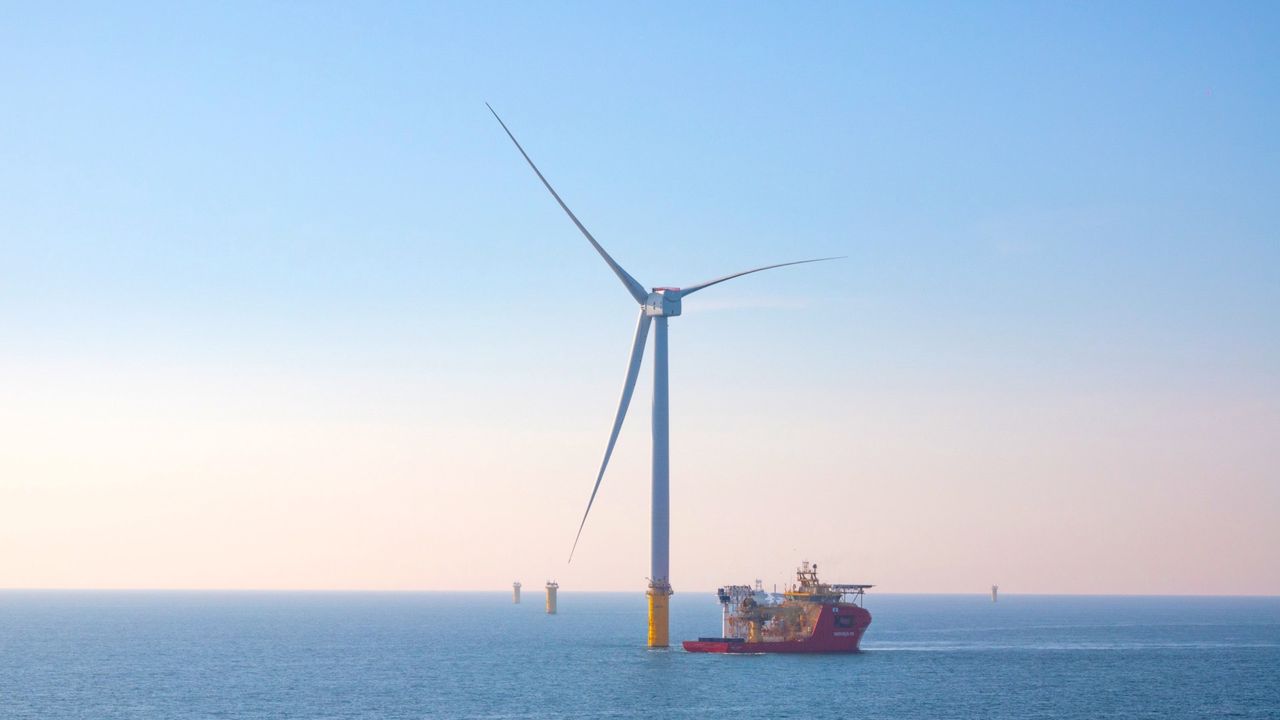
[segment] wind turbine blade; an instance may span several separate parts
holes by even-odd
[[[745,275],[771,269],[793,265],[846,258],[848,256],[835,256],[782,263],[755,268],[721,277],[681,289],[679,294],[682,298],[707,287],[732,279]]]
[[[636,330],[626,375],[616,415],[608,442],[590,498],[575,538],[569,559],[570,562],[600,485],[624,420],[634,389],[639,371],[652,318],[644,313],[642,308]]]
[[[486,101],[486,105],[543,184],[581,232],[590,242],[621,281],[636,301],[641,304],[645,303],[648,293],[643,286],[625,271],[602,247],[568,207],[543,175],[505,124],[491,106]]]

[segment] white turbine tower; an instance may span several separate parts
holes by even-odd
[[[743,275],[780,267],[840,258],[832,257],[803,260],[764,266],[724,276],[684,288],[660,287],[647,290],[613,259],[582,224],[543,175],[493,108],[485,103],[543,184],[577,227],[608,265],[640,307],[640,311],[625,379],[614,422],[593,489],[570,554],[570,561],[597,493],[620,431],[634,390],[651,324],[655,325],[652,439],[651,574],[647,595],[649,599],[649,620],[648,643],[650,647],[666,647],[668,643],[668,597],[672,593],[669,574],[669,439],[667,318],[681,315],[681,299],[702,289]]]

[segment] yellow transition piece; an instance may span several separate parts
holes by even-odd
[[[672,593],[670,586],[665,584],[659,585],[651,584],[647,594],[649,602],[648,646],[652,648],[664,648],[669,646],[669,598]]]

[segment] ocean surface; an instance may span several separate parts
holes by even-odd
[[[996,605],[984,596],[868,595],[866,605],[874,617],[861,654],[837,656],[720,656],[644,649],[646,606],[642,594],[560,592],[559,615],[544,615],[540,588],[528,587],[523,605],[513,605],[507,593],[336,593],[0,591],[0,718],[649,718],[1280,718],[1280,598],[1091,597],[1003,595]],[[684,593],[673,596],[672,639],[719,634],[719,607],[711,593]]]

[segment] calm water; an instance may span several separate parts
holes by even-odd
[[[861,656],[716,656],[644,650],[645,603],[642,595],[561,592],[559,616],[544,616],[539,592],[527,592],[523,605],[513,606],[506,594],[185,593],[179,592],[0,592],[0,718],[491,718],[630,717],[1091,718],[1280,718],[1280,598],[1152,598],[1004,596],[996,606],[980,596],[868,596],[874,619]],[[673,638],[719,633],[719,610],[712,595],[687,593],[673,597]]]

